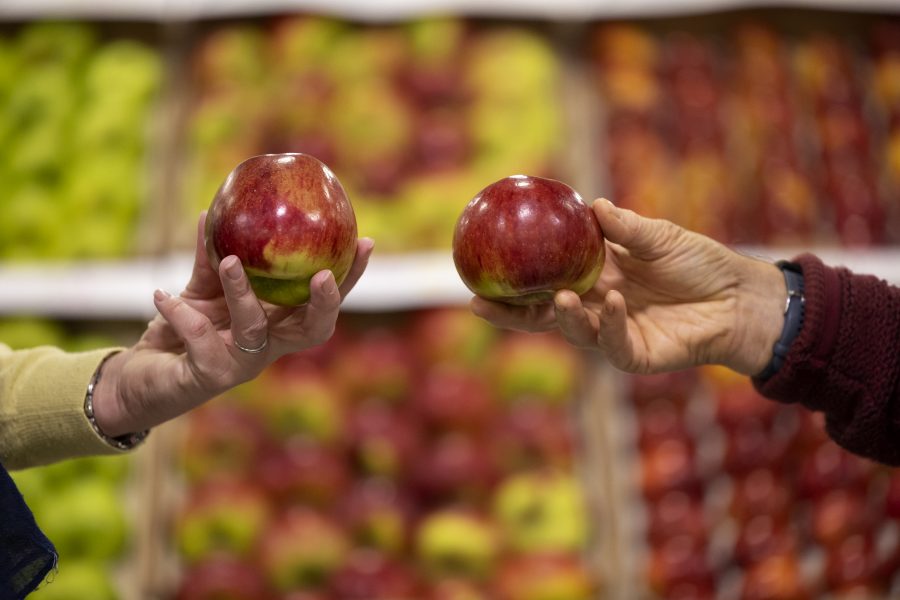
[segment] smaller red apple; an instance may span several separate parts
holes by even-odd
[[[561,182],[545,178],[517,175],[496,181],[479,192],[463,211],[457,223],[453,240],[453,256],[456,267],[463,281],[476,295],[492,300],[516,304],[532,304],[550,302],[560,289],[570,289],[580,295],[589,290],[596,281],[603,266],[605,247],[602,231],[591,209],[573,189]]]
[[[189,568],[183,577],[175,596],[175,600],[267,600],[273,598],[264,578],[252,564],[226,555],[220,555],[203,561]]]

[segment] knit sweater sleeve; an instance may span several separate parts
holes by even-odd
[[[0,464],[9,469],[18,469],[91,454],[111,454],[119,452],[99,438],[84,413],[83,406],[87,386],[100,361],[114,349],[108,349],[79,353],[66,353],[56,348],[44,347],[14,351],[0,344]]]
[[[818,258],[807,254],[796,259],[803,269],[805,288],[805,316],[802,330],[793,343],[783,367],[770,380],[753,379],[757,390],[765,396],[786,403],[799,403],[810,409],[824,412],[828,434],[839,444],[851,452],[891,465],[900,465],[900,290],[873,276],[855,274],[846,269],[825,266]]]

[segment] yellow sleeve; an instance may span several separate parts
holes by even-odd
[[[120,453],[101,439],[94,431],[83,410],[86,388],[102,359],[115,350],[111,348],[79,353],[66,353],[56,348],[43,346],[25,350],[13,351],[0,343],[0,462],[8,469],[19,469],[86,455]]]

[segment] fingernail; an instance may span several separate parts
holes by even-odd
[[[227,265],[225,271],[229,278],[236,281],[240,279],[242,268],[239,260],[235,258],[231,259],[231,264]]]
[[[326,279],[323,285],[323,290],[329,295],[337,293],[338,289],[334,278],[332,274],[329,274]]]
[[[170,294],[164,290],[160,289],[156,289],[154,293],[154,297],[157,302],[162,302],[171,297],[171,294]]]

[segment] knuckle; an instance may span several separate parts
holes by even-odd
[[[209,332],[212,326],[208,320],[199,318],[194,318],[187,325],[187,335],[194,339],[202,338]]]

